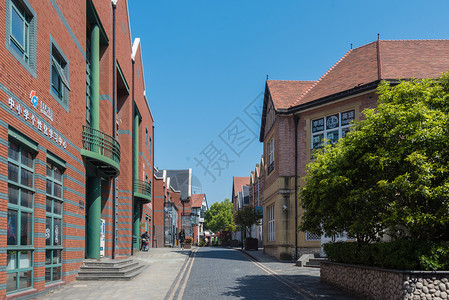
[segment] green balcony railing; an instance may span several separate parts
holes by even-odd
[[[117,140],[105,133],[87,126],[83,125],[82,141],[83,145],[82,155],[88,157],[93,164],[98,167],[103,169],[108,176],[117,176],[119,172],[120,154],[120,146]]]
[[[134,195],[142,201],[140,202],[147,203],[151,202],[151,182],[148,182],[136,179],[134,182]]]

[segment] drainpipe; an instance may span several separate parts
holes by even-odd
[[[132,197],[132,226],[134,225],[135,206],[134,193],[134,186],[135,176],[134,172],[135,164],[135,158],[134,151],[135,153],[134,145],[134,141],[136,137],[136,128],[134,119],[136,114],[135,104],[134,89],[134,73],[135,63],[133,59],[132,62],[132,138],[133,142],[132,147]],[[133,255],[134,245],[133,236],[134,238],[134,234],[133,226],[132,228],[131,249],[131,255]]]
[[[112,0],[113,16],[113,47],[112,51],[113,67],[113,110],[112,108],[113,113],[112,126],[113,138],[116,139],[116,105],[117,97],[116,68],[117,70],[116,63],[116,6],[117,0]],[[116,241],[116,180],[117,179],[113,178],[112,186],[113,192],[112,190],[113,202],[113,226],[112,247],[112,259],[115,259]]]
[[[299,116],[295,115],[294,116],[294,124],[295,128],[294,132],[295,136],[295,176],[294,180],[295,182],[295,191],[294,195],[295,199],[295,261],[299,260],[298,259],[298,255],[297,251],[298,247],[298,235],[297,231],[298,225],[298,205],[297,196],[298,186],[297,179],[298,159],[298,142],[297,133],[298,135],[297,129],[299,120]]]

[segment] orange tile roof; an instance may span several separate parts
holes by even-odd
[[[300,105],[362,85],[374,82],[381,79],[434,78],[449,70],[449,40],[380,40],[348,51],[344,56],[304,93],[293,102],[290,107]]]
[[[289,107],[305,92],[314,84],[314,81],[300,81],[278,80],[267,80],[267,84],[276,110],[279,109],[285,109]]]
[[[205,196],[205,194],[192,194],[191,199],[191,207],[201,207],[202,205],[203,200]]]
[[[234,196],[239,193],[238,192],[242,190],[242,186],[247,185],[249,185],[250,181],[250,177],[233,177],[233,193],[235,193],[231,196],[235,197]]]

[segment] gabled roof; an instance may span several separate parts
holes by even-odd
[[[205,194],[192,194],[191,199],[191,204],[192,208],[194,208],[201,207],[205,196]]]
[[[233,177],[233,184],[232,197],[231,202],[234,202],[234,198],[238,193],[242,191],[242,186],[247,185],[249,185],[250,181],[250,177]]]
[[[274,106],[276,110],[289,108],[293,103],[315,83],[314,81],[298,81],[276,80],[267,80],[267,84]]]
[[[381,80],[394,80],[416,78],[434,78],[439,76],[444,72],[449,70],[449,40],[379,40],[369,44],[350,50],[331,68],[305,93],[295,101],[291,107],[300,105],[331,95]]]

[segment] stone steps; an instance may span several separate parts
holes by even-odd
[[[305,267],[320,268],[320,265],[322,261],[326,261],[326,258],[323,258],[319,257],[317,258],[311,258],[307,263],[306,261]]]
[[[91,260],[85,260],[78,273],[77,280],[131,280],[143,271],[143,266],[136,262],[131,259],[124,259],[120,260],[107,260],[103,261]]]

